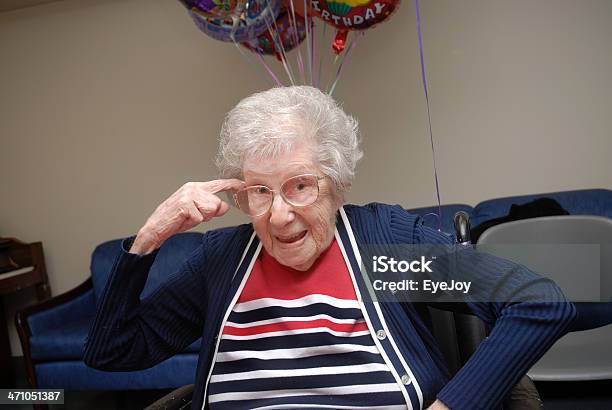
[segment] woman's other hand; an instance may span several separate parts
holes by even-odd
[[[430,406],[429,406],[427,410],[449,410],[451,409],[444,404],[444,403],[439,400],[437,400]]]
[[[160,247],[168,238],[177,233],[186,231],[215,217],[223,216],[230,208],[229,204],[219,198],[216,194],[220,192],[236,190],[244,187],[244,182],[237,179],[221,179],[204,182],[189,182],[185,184],[158,206],[139,231],[129,253],[145,254],[149,253]]]

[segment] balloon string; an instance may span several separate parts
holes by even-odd
[[[282,88],[283,84],[278,78],[268,65],[263,58],[261,54],[257,53],[256,54],[258,58],[258,59],[263,66],[271,77],[273,78],[278,86]]]
[[[310,85],[313,86],[313,78],[312,57],[312,53],[311,48],[310,37],[312,34],[312,30],[311,32],[310,27],[308,13],[308,8],[307,4],[308,0],[303,0],[304,4],[304,19],[306,32],[306,36],[307,50],[308,51],[307,56],[309,56],[308,63],[309,67],[310,79]]]
[[[297,81],[294,80],[295,76],[293,73],[293,68],[290,61],[287,56],[287,51],[283,42],[282,36],[275,18],[273,21],[274,30],[275,28],[276,37],[282,51],[283,63],[287,65],[289,70],[291,81],[294,86]]]
[[[252,67],[257,67],[251,60],[251,55],[246,53],[242,48],[240,44],[236,41],[235,36],[236,29],[237,23],[234,16],[232,18],[234,24],[232,29],[230,33],[230,38],[238,51],[245,61]],[[267,65],[259,53],[255,53],[264,67],[268,72],[272,78],[276,81],[277,85],[282,86],[278,79],[274,73]],[[269,79],[260,73],[260,69],[256,68],[253,70],[269,84]]]
[[[322,54],[319,60],[319,64],[317,77],[316,88],[320,88],[321,79],[321,75],[322,65],[324,57],[324,54]],[[325,44],[325,40],[327,24],[323,24],[323,29],[322,36],[324,44]]]
[[[428,124],[428,128],[430,139],[433,161],[434,175],[438,205],[439,219],[438,230],[441,230],[442,215],[439,184],[438,179],[434,141],[431,122],[430,105],[427,82],[426,78],[424,57],[422,35],[421,24],[420,7],[419,0],[415,0],[416,18],[418,37],[418,41],[421,70],[421,74],[423,86],[427,109]]]
[[[311,41],[312,46],[311,47],[312,51],[311,58],[311,67],[313,67],[313,78],[311,82],[312,87],[313,86],[315,85],[317,81],[315,67],[316,67],[315,63],[316,59],[316,47],[314,31],[314,22],[312,18],[310,21],[312,26],[311,29],[312,30]]]
[[[277,30],[273,30],[269,25],[268,27],[268,31],[273,40],[275,50],[280,57],[281,62],[285,70],[285,71],[289,78],[291,84],[295,86],[295,84],[290,66],[288,66],[284,47],[282,43],[279,38]]]
[[[331,96],[334,92],[343,70],[344,65],[348,62],[353,51],[357,44],[359,37],[360,36],[352,38],[349,46],[347,51],[343,56],[341,61],[338,67],[335,78],[332,85],[328,90],[328,94]],[[365,35],[361,31],[361,36]]]
[[[284,68],[287,74],[292,85],[296,85],[293,77],[291,68],[288,65],[284,47],[280,38],[275,20],[273,21],[274,31],[272,28],[268,19],[265,19],[266,25],[273,41],[275,50],[277,50]],[[270,1],[267,1],[267,7],[271,8]]]
[[[295,15],[295,8],[292,0],[289,1],[290,7],[291,15],[289,19],[290,25],[294,26],[293,27],[293,34],[294,40],[297,50],[297,57],[298,67],[302,83],[306,82],[305,78],[304,67],[301,50],[301,47],[299,47],[299,35],[297,21]]]

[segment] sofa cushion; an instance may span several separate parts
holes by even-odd
[[[83,347],[91,324],[95,318],[91,317],[65,323],[60,326],[32,335],[30,339],[30,346],[32,359],[41,361],[56,360],[83,359]]]
[[[130,390],[175,388],[181,386],[194,383],[198,358],[198,354],[183,354],[175,356],[148,369],[138,371],[122,372],[109,372],[97,370],[86,366],[83,361],[64,361],[41,363],[35,365],[35,369],[39,388],[75,390]]]
[[[199,353],[202,339],[200,338],[194,342],[185,349],[183,353]]]
[[[95,317],[91,316],[80,320],[62,324],[61,326],[32,335],[30,339],[30,346],[32,359],[42,361],[83,359],[83,347],[91,325]],[[199,339],[185,349],[184,353],[199,353],[201,339]]]
[[[453,222],[454,214],[460,211],[463,211],[469,214],[471,218],[473,209],[470,205],[462,204],[451,204],[447,205],[442,205],[441,209],[442,219],[441,227],[440,225],[437,216],[439,212],[438,206],[425,207],[410,209],[407,211],[421,215],[424,225],[437,229],[440,228],[444,232],[451,234],[455,237],[455,232]]]
[[[35,313],[27,317],[27,321],[30,327],[31,333],[35,335],[42,332],[62,326],[66,323],[81,320],[87,320],[95,315],[96,304],[93,289],[89,289],[83,293],[63,303]]]
[[[589,189],[587,190],[580,190],[538,194],[507,197],[483,201],[474,207],[473,216],[470,226],[474,227],[483,222],[495,218],[506,216],[509,212],[512,203],[521,205],[539,198],[551,198],[557,201],[561,207],[573,215],[597,215],[612,218],[612,191],[604,189]]]
[[[196,232],[189,232],[175,235],[168,239],[163,245],[156,256],[155,260],[150,272],[144,289],[140,298],[146,297],[170,276],[175,271],[176,271],[189,256],[201,243],[203,234]],[[94,291],[97,302],[99,300],[115,261],[121,249],[122,239],[111,240],[100,245],[94,250],[91,261],[91,268]]]

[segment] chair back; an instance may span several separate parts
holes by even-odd
[[[202,243],[202,233],[194,232],[188,232],[175,235],[168,239],[162,246],[157,255],[149,273],[145,287],[141,295],[142,299],[151,293],[173,273],[178,270],[189,257],[192,252]],[[122,239],[111,240],[97,246],[92,255],[90,269],[91,269],[94,292],[97,301],[99,301],[115,262],[121,251],[121,245]]]
[[[517,262],[555,281],[563,290],[570,300],[578,302],[612,302],[612,219],[598,216],[567,215],[535,218],[505,223],[490,228],[481,235],[477,244],[477,249]],[[595,329],[568,334],[561,338],[528,373],[535,380],[557,381],[608,379],[612,379],[612,356],[609,351],[612,344],[612,326],[606,326]]]

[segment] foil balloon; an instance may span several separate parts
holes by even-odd
[[[211,37],[221,41],[241,43],[255,39],[261,34],[274,24],[276,18],[280,12],[281,4],[281,0],[248,0],[245,10],[238,10],[238,14],[233,15],[229,18],[207,18],[199,13],[189,10],[190,15],[198,28],[203,32]]]
[[[310,0],[314,13],[326,22],[334,26],[340,30],[365,30],[387,19],[399,6],[401,0]]]
[[[244,10],[247,0],[180,0],[181,2],[187,9],[204,17],[213,18],[227,18],[234,14],[238,14],[240,10]]]
[[[258,54],[275,55],[280,62],[282,51],[287,52],[295,48],[303,41],[306,36],[305,23],[303,17],[296,16],[294,26],[290,11],[285,8],[283,8],[277,18],[272,32],[266,31],[255,39],[242,43],[243,46]]]

